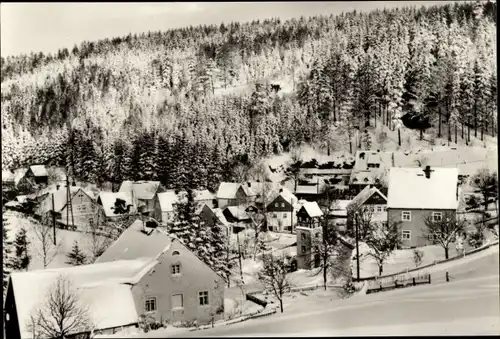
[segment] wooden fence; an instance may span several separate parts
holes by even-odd
[[[423,275],[400,280],[396,279],[391,283],[387,282],[379,282],[379,286],[375,286],[375,284],[370,284],[373,286],[367,290],[366,294],[376,293],[379,292],[391,290],[399,288],[403,288],[415,286],[425,284],[431,284],[431,274],[427,274]]]

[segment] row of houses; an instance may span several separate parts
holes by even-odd
[[[333,217],[334,221],[333,225],[343,230],[348,225],[349,211],[354,213],[364,207],[371,211],[370,220],[375,223],[398,222],[402,248],[411,248],[425,246],[433,243],[433,239],[429,238],[425,231],[427,218],[430,217],[436,221],[442,220],[445,215],[456,215],[457,210],[463,202],[460,185],[458,168],[432,168],[426,165],[425,169],[417,168],[391,168],[389,172],[388,196],[384,195],[378,188],[368,184],[352,201],[336,201],[325,216],[316,202],[306,202],[298,214],[299,224],[296,229],[297,239],[297,260],[299,268],[307,268],[309,262],[314,261],[312,247],[312,240],[321,229],[321,222],[324,217]]]

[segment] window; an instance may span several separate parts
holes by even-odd
[[[305,240],[306,238],[306,237],[305,233],[301,233],[301,240]]]
[[[382,206],[377,206],[377,212],[382,212],[383,208],[382,210]]]
[[[277,218],[277,214],[275,213],[273,213],[273,218]]]
[[[411,231],[407,230],[403,230],[402,233],[402,239],[405,240],[410,240],[411,238]]]
[[[174,251],[172,254],[172,256],[175,256],[181,254],[177,251]]]
[[[281,203],[281,207],[285,207],[285,204],[283,203]]]
[[[174,264],[170,267],[172,267],[172,274],[180,274],[180,264]]]
[[[411,221],[411,212],[409,211],[402,211],[402,220],[405,221]]]
[[[442,220],[442,212],[433,212],[432,215],[432,220],[436,222]]]
[[[178,308],[183,308],[183,294],[174,294],[176,295],[172,295],[172,307],[173,309]]]
[[[302,253],[306,253],[306,246],[303,245],[302,247],[301,245],[301,249]]]
[[[91,219],[89,219],[89,226],[92,227],[94,226],[94,221],[91,217]]]
[[[156,297],[150,297],[152,298],[147,298],[145,301],[145,312],[152,312],[156,311]]]
[[[275,207],[279,207],[279,203],[275,203]]]
[[[199,292],[199,302],[200,306],[208,305],[209,303],[208,295],[208,291],[201,291],[203,292]]]
[[[284,213],[283,216],[284,219],[288,218],[287,217],[287,213]]]
[[[387,211],[387,206],[383,206],[383,210],[386,211]]]

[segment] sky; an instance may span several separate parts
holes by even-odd
[[[93,41],[105,38],[121,37],[130,34],[178,28],[191,25],[227,23],[233,21],[245,22],[273,17],[278,17],[285,20],[293,17],[336,14],[352,11],[365,11],[411,5],[417,6],[449,3],[451,1],[375,1],[323,2],[171,2],[141,3],[137,2],[123,3],[76,3],[4,3],[0,4],[1,52],[2,57],[33,52],[53,53],[64,47],[70,49],[84,41]]]

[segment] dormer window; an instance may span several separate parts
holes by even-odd
[[[181,254],[177,251],[174,251],[172,254],[172,256],[176,256]]]

